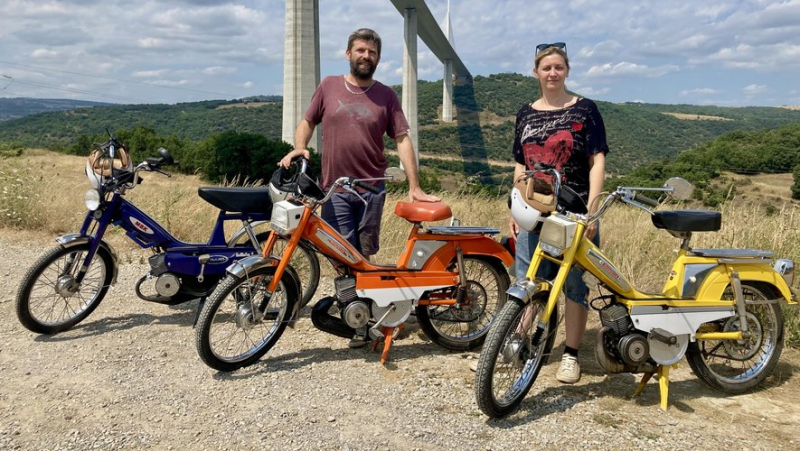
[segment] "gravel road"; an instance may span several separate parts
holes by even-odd
[[[38,255],[55,242],[50,238],[0,231],[0,376],[0,449],[50,450],[93,449],[422,449],[639,449],[643,448],[680,449],[799,449],[796,428],[800,412],[797,382],[791,382],[800,362],[799,352],[786,349],[777,370],[763,390],[729,398],[699,383],[684,362],[673,374],[668,412],[659,410],[657,385],[651,381],[641,398],[631,400],[636,384],[633,375],[604,376],[592,359],[591,342],[597,327],[591,324],[580,353],[585,377],[574,387],[555,382],[556,363],[547,365],[519,411],[504,420],[488,420],[478,409],[473,395],[474,381],[468,365],[477,353],[450,353],[429,342],[417,329],[396,343],[386,368],[379,366],[379,355],[367,349],[350,350],[345,340],[315,330],[306,314],[258,364],[226,375],[207,368],[196,356],[192,323],[197,302],[171,307],[141,301],[134,295],[133,284],[146,270],[136,255],[121,266],[119,281],[96,311],[73,330],[54,336],[39,336],[24,329],[16,318],[14,306],[19,280]],[[563,341],[559,338],[556,358],[560,357]]]

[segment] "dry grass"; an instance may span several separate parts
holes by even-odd
[[[83,195],[89,186],[83,171],[85,159],[38,150],[27,150],[22,157],[0,159],[0,228],[20,230],[39,230],[52,236],[77,231],[84,216]],[[757,192],[748,192],[744,199],[734,199],[722,208],[723,226],[719,233],[696,233],[692,246],[699,248],[754,248],[774,251],[778,258],[788,258],[800,263],[800,207],[796,201],[760,202]],[[604,251],[635,287],[648,292],[661,292],[679,242],[665,231],[654,228],[647,214],[632,208],[614,207],[603,219],[601,234]],[[128,199],[159,221],[178,238],[192,242],[206,242],[218,211],[197,197],[197,188],[206,184],[196,176],[174,175],[171,179],[157,174],[145,174],[145,182],[128,194]],[[454,215],[464,225],[479,225],[499,228],[502,234],[508,234],[508,213],[505,197],[481,197],[450,191],[437,194],[452,207]],[[382,248],[375,261],[387,263],[394,262],[403,249],[410,227],[408,223],[394,215],[394,204],[407,198],[403,195],[391,195],[387,202],[383,220]],[[135,252],[136,246],[118,229],[112,229],[107,237],[117,249]],[[800,320],[793,310],[787,319],[797,324]],[[791,341],[800,343],[800,334],[789,335]],[[233,222],[227,230],[232,231],[238,225]],[[679,205],[667,208],[679,209],[687,207]]]

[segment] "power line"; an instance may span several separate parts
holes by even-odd
[[[149,103],[149,101],[140,99],[122,96],[99,93],[97,92],[72,88],[61,87],[42,83],[24,81],[4,75],[2,76],[5,78],[9,78],[12,82],[16,82],[18,84],[57,90],[73,93],[83,94],[114,99],[128,101],[143,103]],[[10,84],[4,88],[8,88]]]
[[[0,63],[5,64],[32,69],[42,70],[69,74],[89,77],[114,81],[125,83],[142,85],[166,89],[170,89],[184,91],[230,97],[230,94],[217,92],[178,87],[170,86],[165,86],[147,82],[121,79],[110,77],[65,70],[55,69],[38,66],[27,65],[8,61],[0,60]]]

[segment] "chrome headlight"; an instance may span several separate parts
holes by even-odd
[[[99,190],[94,188],[88,190],[85,194],[84,198],[85,204],[88,210],[93,211],[97,210],[100,205],[102,200],[102,196]]]
[[[564,216],[558,215],[551,215],[545,219],[540,235],[540,246],[545,252],[554,257],[558,257],[562,255],[564,250],[572,244],[578,224]]]
[[[795,266],[793,261],[788,259],[780,259],[775,263],[774,267],[775,271],[779,273],[783,278],[786,282],[789,287],[791,287],[794,280]]]
[[[273,206],[271,219],[270,220],[271,228],[280,234],[285,235],[295,231],[303,214],[304,206],[295,204],[289,201],[284,201],[276,202]]]

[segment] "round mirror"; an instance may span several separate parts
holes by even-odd
[[[388,167],[385,172],[385,177],[391,177],[390,182],[395,183],[401,183],[406,180],[406,176],[405,171],[398,167]]]
[[[687,200],[691,198],[693,193],[694,188],[692,184],[686,180],[682,178],[678,177],[672,177],[665,182],[664,187],[668,188],[672,188],[672,192],[668,194],[674,198],[680,200]]]

